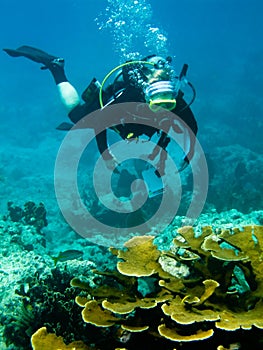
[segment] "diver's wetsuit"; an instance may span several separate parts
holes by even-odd
[[[161,132],[157,145],[164,149],[166,148],[170,140],[166,133],[156,128],[146,125],[130,123],[128,124],[117,124],[114,129],[123,139],[127,139],[127,135],[132,133],[134,139],[144,134],[150,138],[156,133]],[[180,91],[177,98],[176,108],[171,111],[182,119],[192,131],[194,136],[196,135],[198,130],[197,123],[191,109],[187,105],[183,98],[183,93]],[[111,103],[113,104],[128,102],[146,102],[143,95],[139,89],[132,86],[128,86],[124,82],[119,84],[119,89],[125,88],[122,94]],[[94,111],[100,109],[99,98],[98,98],[90,104],[90,103],[79,104],[68,114],[71,121],[75,124],[85,116]],[[108,148],[107,139],[107,131],[104,130],[96,136],[98,148],[101,154]],[[107,104],[114,94],[112,85],[109,85],[104,94],[104,104]],[[185,158],[185,162],[189,162],[193,156],[194,152],[195,139],[190,139],[190,149]]]

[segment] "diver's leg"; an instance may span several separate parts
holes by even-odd
[[[66,108],[68,113],[69,113],[80,104],[80,99],[78,94],[76,90],[73,86],[68,80],[65,74],[64,67],[64,61],[63,59],[63,64],[58,63],[58,65],[56,62],[52,64],[52,66],[48,68],[53,76],[58,89],[59,95],[61,100],[63,104]]]
[[[68,113],[70,113],[74,108],[80,104],[80,99],[78,94],[76,90],[73,86],[68,80],[66,76],[64,68],[65,64],[65,62],[63,58],[55,58],[51,60],[49,61],[51,62],[46,63],[44,69],[48,69],[51,73],[55,81],[59,93],[60,99],[65,107],[66,107]]]
[[[53,76],[59,92],[60,98],[62,102],[66,108],[69,113],[76,107],[80,104],[80,99],[78,94],[76,90],[69,82],[65,74],[64,67],[65,63],[63,58],[56,57],[36,48],[29,46],[22,46],[17,49],[3,49],[7,54],[13,57],[18,57],[22,56],[27,58],[38,63],[42,63],[44,66],[41,67],[41,69],[48,69]]]

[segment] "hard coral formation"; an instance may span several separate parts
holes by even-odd
[[[67,345],[64,342],[62,337],[60,336],[58,337],[54,334],[49,334],[47,331],[46,327],[42,327],[33,334],[31,338],[31,342],[33,349],[34,350],[87,350],[91,349],[91,348],[87,346],[81,341],[75,341]]]
[[[92,286],[94,276],[98,284],[101,277],[93,274],[90,267],[96,267],[93,262],[88,260],[82,261],[72,260],[60,263],[55,267],[52,259],[45,248],[44,234],[38,231],[34,226],[19,222],[14,222],[7,219],[0,221],[0,236],[1,242],[0,261],[0,291],[2,296],[0,306],[0,349],[19,350],[32,350],[30,343],[30,336],[41,327],[45,326],[48,332],[63,337],[63,341],[68,344],[78,340],[91,345],[94,339],[99,339],[100,334],[99,329],[83,322],[81,315],[75,301],[78,291],[69,284],[74,275],[85,272],[86,278]],[[105,254],[105,249],[96,247],[96,258],[101,262],[100,255]],[[50,350],[44,344],[42,350]],[[108,259],[107,265],[111,264]]]
[[[129,276],[134,276],[138,277],[143,276],[149,276],[155,273],[162,271],[158,262],[158,258],[160,257],[160,253],[157,248],[153,243],[154,237],[150,236],[143,236],[139,237],[134,237],[123,245],[128,249],[126,251],[118,250],[117,257],[124,260],[123,262],[118,262],[117,267],[120,273]]]
[[[132,337],[128,338],[126,346],[132,350],[132,339],[142,333],[150,345],[150,339],[155,338],[155,344],[171,350],[173,345],[168,345],[167,341],[188,342],[207,339],[212,337],[216,339],[214,345],[219,347],[220,341],[216,337],[222,330],[229,331],[242,329],[247,330],[263,329],[263,226],[247,226],[242,229],[226,229],[214,231],[208,226],[203,228],[197,235],[192,227],[183,227],[179,229],[169,251],[160,252],[154,244],[154,236],[135,237],[126,243],[124,250],[111,249],[112,253],[122,260],[117,263],[117,271],[111,272],[94,272],[105,276],[104,285],[91,288],[84,284],[73,282],[82,292],[77,304],[83,307],[82,316],[84,321],[100,327],[114,327],[116,333],[120,328],[132,333]],[[154,280],[154,286],[148,294],[142,295],[138,287],[140,279],[150,277]],[[169,257],[169,265],[174,260],[175,266],[181,265],[186,273],[169,273],[170,270],[165,268],[165,257]],[[230,338],[228,332],[226,338]]]
[[[176,328],[172,329],[171,328],[167,328],[165,324],[163,324],[158,327],[159,334],[164,337],[173,341],[182,342],[194,341],[199,340],[203,340],[208,338],[212,336],[214,332],[213,331],[212,329],[205,331],[198,330],[195,334],[187,335],[181,335],[177,332]]]
[[[112,313],[106,310],[101,308],[100,304],[95,300],[90,300],[92,301],[89,301],[84,305],[85,307],[82,312],[82,316],[84,321],[91,324],[102,327],[106,327],[114,325],[115,323],[119,321],[119,318],[115,317]]]
[[[39,205],[36,205],[33,201],[29,201],[25,203],[23,208],[17,206],[12,202],[8,202],[7,205],[8,213],[9,211],[8,217],[9,217],[11,221],[25,223],[23,224],[34,226],[38,231],[39,232],[43,227],[47,226],[46,211],[45,207],[43,203],[39,203]]]
[[[54,267],[52,260],[50,274],[41,275],[40,271],[31,274],[30,280],[22,280],[16,290],[16,296],[20,298],[22,305],[21,310],[17,307],[11,318],[3,315],[0,322],[5,324],[4,335],[12,349],[29,349],[29,336],[33,334],[32,343],[37,349],[52,349],[48,343],[51,339],[58,349],[79,349],[110,349],[145,350],[145,342],[148,348],[171,350],[179,347],[183,350],[200,346],[204,349],[240,349],[233,345],[240,343],[244,349],[249,348],[252,337],[255,348],[261,348],[263,344],[262,330],[263,298],[263,226],[247,226],[242,229],[221,229],[213,230],[209,225],[200,230],[195,230],[191,227],[183,227],[174,232],[175,237],[169,250],[160,252],[157,248],[152,236],[136,237],[126,243],[124,249],[111,248],[114,260],[119,259],[116,270],[99,271],[90,269],[90,265],[80,268],[83,262],[79,262],[73,274],[65,268]],[[80,270],[80,277],[71,277]],[[13,223],[15,227],[20,227],[22,223]],[[81,306],[82,314],[78,311]]]
[[[75,338],[72,339],[72,333],[84,334],[86,330],[81,321],[80,315],[76,312],[74,300],[76,294],[73,288],[69,288],[70,276],[66,270],[63,271],[56,268],[51,271],[51,275],[45,274],[45,278],[36,273],[31,276],[31,280],[26,283],[21,282],[20,286],[16,291],[16,298],[21,300],[22,305],[19,307],[17,304],[13,313],[6,318],[5,325],[4,336],[8,345],[12,345],[14,349],[21,349],[25,350],[30,349],[29,342],[31,334],[39,328],[43,326],[47,326],[48,330],[52,332],[58,332],[68,343],[72,342]],[[47,347],[43,345],[42,349],[51,349]],[[76,339],[81,339],[81,335]],[[71,328],[71,332],[67,331]],[[65,318],[67,321],[65,324]]]

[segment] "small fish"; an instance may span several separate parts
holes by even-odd
[[[57,257],[52,257],[53,261],[54,259],[55,267],[58,261],[63,262],[67,261],[68,260],[72,260],[80,258],[84,257],[83,256],[83,252],[78,250],[65,250],[67,251],[60,252]]]

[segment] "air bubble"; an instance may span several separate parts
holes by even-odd
[[[167,43],[167,37],[163,30],[152,24],[152,19],[153,13],[151,5],[145,0],[126,0],[125,2],[122,0],[108,0],[108,5],[103,13],[95,20],[100,30],[101,29],[108,30],[112,33],[113,41],[114,51],[119,54],[121,62],[131,59],[135,59],[151,52],[164,56],[168,54]]]

